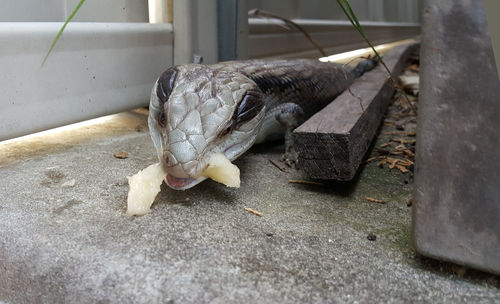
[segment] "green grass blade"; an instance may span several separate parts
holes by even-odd
[[[43,60],[41,65],[43,66],[48,58],[48,57],[52,51],[67,25],[75,15],[80,8],[84,2],[86,0],[80,0],[78,4],[70,15],[65,22],[59,31],[51,45],[48,52],[47,53]]]
[[[336,0],[338,4],[341,8],[346,16],[349,20],[353,26],[359,33],[375,54],[376,57],[380,62],[383,66],[387,72],[392,83],[395,88],[398,89],[397,83],[392,74],[384,62],[382,58],[373,45],[366,36],[359,22],[348,1],[349,0]],[[408,98],[405,92],[403,90],[403,95],[407,103],[413,112],[417,114],[416,110]]]
[[[344,14],[348,17],[349,21],[353,24],[353,26],[359,30],[361,27],[358,20],[351,7],[348,1],[346,0],[342,0],[342,2],[339,1],[341,0],[337,0],[337,2],[344,12]]]
[[[345,3],[353,20],[354,20],[359,31],[363,32],[362,28],[359,23],[359,22],[350,5],[347,0],[344,0]]]
[[[345,15],[354,27],[357,28],[356,25],[351,17],[351,16],[347,11],[344,6],[344,4],[342,4],[340,0],[337,0],[337,2],[340,7],[343,11]]]
[[[346,0],[337,0],[338,5],[339,5],[353,26],[359,33],[365,41],[370,47],[378,58],[380,59],[381,57],[372,44],[366,36],[359,22],[348,1]]]

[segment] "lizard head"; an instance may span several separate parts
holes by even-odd
[[[260,127],[265,110],[261,92],[254,82],[240,73],[218,69],[209,66],[192,64],[173,67],[164,72],[155,83],[151,95],[148,122],[151,136],[155,146],[159,160],[167,173],[166,182],[171,188],[184,190],[190,188],[206,178],[199,176],[206,167],[209,158],[215,153],[224,153],[229,160],[234,160],[249,148],[254,142]]]

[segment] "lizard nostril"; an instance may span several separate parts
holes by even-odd
[[[167,127],[166,126],[166,121],[164,109],[161,109],[158,117],[158,122],[159,126],[161,126],[163,128]]]
[[[165,166],[170,167],[174,166],[175,164],[173,160],[176,158],[171,157],[171,154],[167,151],[166,150],[163,154],[163,161],[165,165]]]

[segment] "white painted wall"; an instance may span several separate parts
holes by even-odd
[[[249,18],[248,54],[250,58],[320,58],[321,54],[308,40],[302,33],[296,30],[291,31],[285,28],[283,22],[267,19]],[[333,54],[368,47],[366,43],[353,27],[349,21],[337,21],[306,19],[292,19],[308,32],[314,41],[320,45],[327,54]],[[419,23],[385,22],[375,22],[365,21],[361,23],[366,35],[374,45],[417,37],[421,31]]]
[[[63,22],[71,13],[80,0],[0,0],[0,22]],[[79,22],[148,22],[148,1],[142,0],[86,0],[72,21]]]
[[[336,1],[332,0],[248,0],[248,9],[257,8],[272,12],[287,18],[291,19],[303,27],[311,36],[328,54],[332,54],[367,47],[365,43],[349,22]],[[420,34],[420,0],[349,0],[350,5],[360,21],[368,38],[375,44],[385,43],[414,37]],[[319,53],[304,36],[303,34],[294,29],[290,30],[285,27],[283,23],[273,19],[261,18],[249,18],[248,54],[249,58],[267,58],[271,57],[284,58],[319,57]]]
[[[153,83],[163,70],[172,65],[172,29],[170,24],[154,25],[146,23],[73,23],[69,25],[63,37],[43,67],[41,67],[42,59],[62,23],[0,23],[0,65],[2,69],[0,76],[0,140],[11,138],[79,121],[147,105]]]
[[[335,21],[347,19],[335,0],[248,0],[248,9],[258,8],[276,13],[290,19],[315,19]],[[418,23],[420,19],[419,13],[421,0],[349,0],[350,4],[360,21],[400,22],[411,23]]]

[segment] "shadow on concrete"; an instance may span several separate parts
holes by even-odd
[[[431,272],[445,279],[454,279],[463,281],[474,284],[484,285],[495,288],[500,289],[500,276],[474,269],[464,266],[449,262],[441,261],[426,257],[417,253],[416,252],[413,260],[415,264],[411,265],[413,267],[419,270],[423,270]]]
[[[222,187],[217,187],[217,190],[214,190],[214,182],[210,180],[206,180],[190,190],[189,196],[186,195],[186,191],[173,190],[163,183],[159,194],[155,201],[161,204],[166,204],[179,205],[187,207],[193,206],[196,202],[195,200],[189,199],[189,197],[202,197],[206,201],[212,201],[220,204],[229,205],[233,205],[237,199],[237,195]]]

